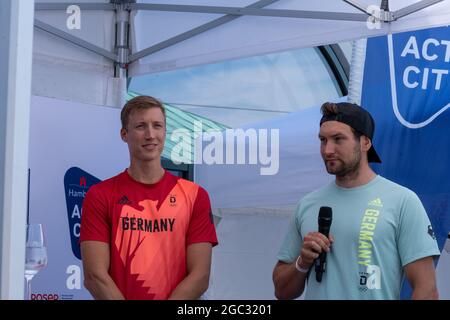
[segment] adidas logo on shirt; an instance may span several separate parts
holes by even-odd
[[[125,195],[121,197],[117,203],[119,204],[126,205],[124,204],[131,205],[131,201],[129,200],[127,196],[126,197]]]
[[[380,198],[377,198],[373,200],[368,203],[369,206],[373,206],[382,207],[383,205]]]

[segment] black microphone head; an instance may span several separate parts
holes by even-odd
[[[320,208],[318,218],[319,225],[326,226],[330,226],[332,221],[332,208],[330,207],[323,206],[321,207]]]

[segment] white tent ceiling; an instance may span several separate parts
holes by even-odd
[[[81,20],[80,29],[67,29],[67,22],[71,15],[65,11],[71,3],[59,0],[36,0],[36,6],[33,83],[33,94],[90,103],[117,106],[121,101],[115,97],[123,95],[124,83],[114,79],[114,60],[123,62],[128,71],[128,76],[133,76],[164,71],[296,48],[310,47],[366,37],[448,24],[450,20],[450,0],[401,0],[391,1],[385,20],[394,20],[380,24],[379,28],[370,29],[367,25],[368,14],[363,11],[370,6],[380,6],[380,0],[322,0],[308,1],[286,0],[169,0],[139,0],[135,3],[112,4],[105,0],[84,0],[77,3],[81,10]],[[130,23],[129,47],[120,49],[115,44],[115,28],[117,21],[129,19]],[[73,44],[54,36],[54,34],[70,39]],[[362,11],[346,2],[358,3]],[[417,11],[417,7],[430,6]],[[414,12],[404,16],[409,10]],[[111,2],[130,2],[116,0]]]
[[[140,10],[135,19],[135,28],[136,48],[138,52],[150,47],[145,53],[155,52],[136,63],[131,64],[130,74],[133,75],[164,71],[189,66],[296,48],[311,47],[383,34],[399,32],[426,27],[446,24],[450,22],[450,4],[445,1],[401,18],[396,21],[381,24],[379,29],[367,27],[368,15],[342,0],[324,0],[306,1],[290,0],[268,1],[242,0],[198,0],[194,1],[176,0],[168,1],[144,0],[137,2],[206,6],[222,6],[240,8],[252,5],[261,7],[239,11],[253,15],[241,16],[202,13]],[[397,0],[390,3],[390,11],[394,12],[420,1],[408,0]],[[179,7],[179,10],[207,11],[206,7]],[[175,37],[181,33],[188,39],[165,48],[165,46],[177,41]],[[362,7],[373,5],[379,6],[381,1],[364,0]],[[214,23],[221,24],[195,36],[199,28],[207,28]],[[227,10],[218,8],[216,12]],[[275,16],[257,16],[265,14]],[[312,18],[298,18],[307,16]],[[154,51],[163,47],[160,51]]]

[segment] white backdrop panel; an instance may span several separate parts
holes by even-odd
[[[218,225],[217,232],[219,244],[213,251],[213,258],[210,288],[205,296],[209,299],[244,299],[242,300],[253,299],[271,300],[275,299],[272,278],[272,272],[277,260],[277,254],[288,225],[290,217],[234,215],[223,218]]]

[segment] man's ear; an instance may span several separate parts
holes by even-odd
[[[122,128],[120,131],[120,135],[122,140],[125,142],[127,142],[127,133],[126,129]]]
[[[371,140],[366,136],[364,135],[361,136],[361,141],[362,151],[364,151],[366,152],[371,148],[372,144]]]

